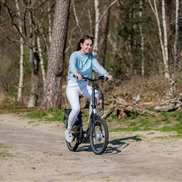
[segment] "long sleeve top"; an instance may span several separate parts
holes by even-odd
[[[76,71],[81,75],[85,77],[91,78],[92,70],[96,71],[99,75],[103,76],[107,76],[109,73],[100,65],[95,57],[90,53],[86,54],[82,54],[80,51],[76,51],[72,53],[69,60],[68,78],[68,80],[71,80],[75,82],[83,82],[86,80],[78,80],[73,76],[73,72]]]

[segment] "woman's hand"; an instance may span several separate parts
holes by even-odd
[[[105,76],[109,79],[107,80],[112,80],[114,78],[110,75]]]
[[[81,80],[82,78],[82,77],[79,73],[75,71],[74,73],[73,71],[73,73],[78,80]]]

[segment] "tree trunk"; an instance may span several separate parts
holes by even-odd
[[[139,16],[140,20],[139,24],[139,28],[141,41],[141,74],[143,78],[145,73],[145,69],[144,54],[144,38],[143,34],[142,19],[142,15],[143,5],[142,0],[140,0],[140,9]]]
[[[152,4],[150,0],[149,1],[149,3],[152,9],[152,11],[153,11],[157,21],[159,34],[159,38],[161,46],[162,52],[163,57],[164,67],[165,78],[169,79],[170,78],[168,65],[166,61],[165,51],[164,49],[164,45],[162,39],[162,34],[160,22],[159,15],[158,13],[156,0],[154,0],[154,7]]]
[[[43,55],[42,54],[42,50],[41,46],[40,39],[41,38],[37,37],[37,42],[38,52],[40,59],[40,63],[42,75],[43,85],[43,90],[45,91],[46,76],[44,65]]]
[[[30,49],[29,62],[31,66],[32,70],[31,77],[31,89],[29,101],[28,106],[28,108],[31,108],[37,106],[38,94],[38,88],[39,72],[39,57],[35,55],[39,55],[36,53],[32,51],[34,50]],[[38,60],[36,59],[37,57],[38,59]]]
[[[97,56],[98,50],[98,41],[99,27],[99,15],[100,17],[99,8],[99,0],[94,0],[95,15],[95,32],[94,39],[93,52],[92,52],[94,56]]]
[[[48,4],[48,13],[49,11],[48,18],[48,30],[49,34],[48,32],[49,37],[48,35],[49,41],[49,46],[52,40],[52,27],[51,29],[52,25],[52,21],[50,11],[51,13],[50,6],[50,1]]]
[[[38,94],[38,90],[39,74],[39,67],[40,59],[38,53],[33,51],[33,49],[29,48],[29,63],[31,67],[31,89],[29,101],[28,106],[28,108],[31,108],[37,106]]]
[[[46,81],[46,90],[43,96],[43,98],[41,104],[40,109],[47,109],[52,108],[57,109],[61,108],[61,83],[63,71],[64,51],[65,47],[67,31],[68,27],[69,10],[70,4],[70,0],[57,0],[56,3],[54,18],[53,25],[52,37],[52,41],[50,47],[49,55],[48,66]]]
[[[100,32],[100,36],[98,50],[99,50],[97,58],[98,59],[100,64],[104,67],[105,67],[105,57],[107,45],[107,39],[108,31],[109,21],[110,13],[110,9],[109,4],[110,6],[110,0],[105,0],[103,3],[103,12],[102,10],[103,18],[101,20],[100,25],[101,27]]]
[[[83,35],[82,31],[78,18],[75,5],[74,0],[72,0],[73,10],[76,23],[80,34],[80,37],[84,36]]]
[[[92,12],[91,14],[92,10],[90,8],[91,4],[91,0],[88,0],[88,10],[89,24],[89,29],[90,35],[93,35],[93,28],[92,15],[91,17]]]
[[[35,31],[35,26],[33,18],[33,12],[31,10],[27,13],[29,13],[29,30],[30,35],[29,44],[32,46],[29,46],[29,63],[31,67],[31,89],[29,101],[28,106],[28,108],[31,108],[37,106],[38,94],[38,89],[39,71],[39,65],[40,59],[37,52],[35,51],[36,43],[36,35],[34,29]],[[32,1],[30,0],[29,0],[29,4],[32,5]]]
[[[174,50],[174,74],[176,74],[178,69],[178,61],[177,57],[178,53],[178,48],[179,34],[179,25],[178,20],[179,22],[178,18],[179,20],[179,0],[176,0],[176,12],[175,27],[175,35]]]
[[[23,101],[22,93],[23,87],[24,70],[24,64],[23,66],[24,58],[24,47],[23,43],[24,43],[23,39],[20,35],[20,72],[19,79],[18,92],[18,96],[17,101],[20,103],[24,102]],[[18,2],[18,0],[15,0],[16,5],[17,13],[19,17],[19,29],[22,34],[23,34],[23,24],[20,18],[21,16],[20,10]]]
[[[169,61],[168,54],[168,46],[167,31],[166,20],[165,5],[165,0],[162,0],[162,19],[163,25],[164,39],[164,49],[165,55],[166,63],[167,65]]]
[[[23,96],[22,94],[23,90],[24,76],[24,64],[23,66],[24,60],[24,50],[23,39],[24,38],[20,37],[20,72],[19,79],[18,92],[18,96],[17,101],[20,103],[24,102],[23,101]]]

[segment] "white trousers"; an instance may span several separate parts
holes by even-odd
[[[90,106],[90,112],[89,112],[91,115],[92,107],[91,109],[92,99],[92,87],[90,86],[86,83],[77,83],[69,80],[67,85],[66,92],[67,97],[72,109],[72,110],[69,115],[68,122],[68,128],[71,129],[72,129],[73,126],[80,111],[80,105],[79,96],[80,92],[84,97],[91,99]],[[95,91],[95,96],[97,99],[97,104],[99,98],[98,91]]]

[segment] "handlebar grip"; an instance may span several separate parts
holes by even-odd
[[[76,77],[78,80],[78,76],[77,78],[73,73],[73,77]]]

